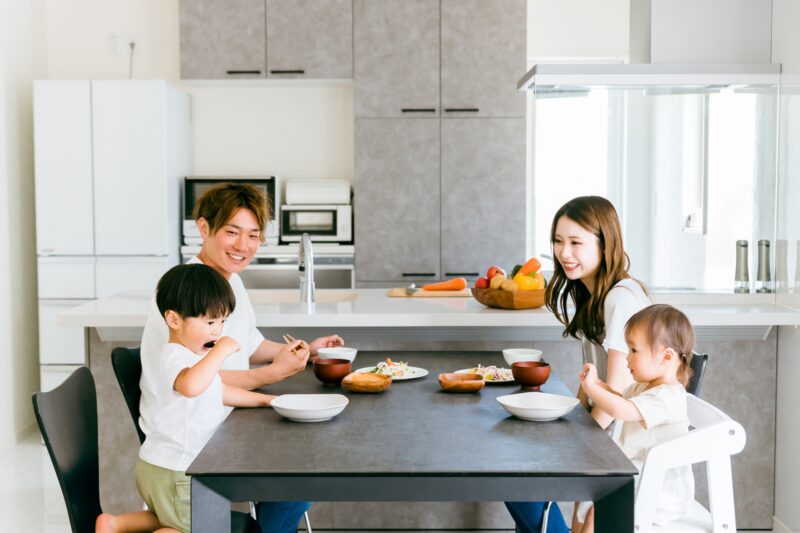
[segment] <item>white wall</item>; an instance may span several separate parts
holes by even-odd
[[[42,75],[44,0],[5,0],[0,18],[0,449],[7,447],[33,428],[34,420],[30,397],[38,387],[38,332],[36,298],[36,275],[33,186],[32,120],[31,114],[32,79]]]

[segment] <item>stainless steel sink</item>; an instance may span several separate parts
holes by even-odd
[[[300,289],[251,289],[247,291],[253,304],[299,303],[301,302],[300,293]],[[315,293],[315,299],[316,303],[335,303],[348,302],[356,300],[359,294],[355,291],[346,289],[317,289]]]

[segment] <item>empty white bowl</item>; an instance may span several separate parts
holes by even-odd
[[[353,363],[357,353],[357,349],[349,347],[327,347],[318,349],[318,356],[322,359],[345,359]]]
[[[346,396],[339,394],[283,394],[273,400],[272,407],[277,413],[291,420],[299,422],[319,422],[329,420],[343,411],[350,401]]]
[[[510,349],[504,349],[502,352],[505,360],[508,366],[512,366],[514,362],[534,361],[541,361],[543,351],[536,349],[512,348]]]
[[[506,410],[513,415],[524,420],[535,421],[547,421],[554,420],[569,413],[579,402],[577,398],[540,392],[528,392],[501,396],[496,399]]]

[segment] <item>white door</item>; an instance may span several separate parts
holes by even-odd
[[[38,255],[90,255],[94,254],[93,221],[91,102],[90,81],[35,81],[34,86],[34,117],[35,185],[37,251]]]
[[[163,257],[98,257],[96,267],[97,294],[99,299],[116,295],[135,294],[154,294],[157,283],[161,276],[171,267],[178,263],[171,258]]]
[[[92,105],[94,152],[94,194],[96,255],[168,255],[177,251],[169,249],[168,226],[167,216],[178,211],[179,205],[167,205],[165,108],[166,84],[162,81],[92,81]]]

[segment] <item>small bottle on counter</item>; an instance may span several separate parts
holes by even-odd
[[[776,248],[775,252],[776,256],[775,263],[776,263],[775,280],[775,292],[788,292],[789,288],[788,271],[788,241],[784,239],[778,239],[776,242]]]
[[[736,259],[735,282],[734,293],[750,293],[749,276],[749,266],[748,240],[737,240],[736,245]]]
[[[758,240],[758,260],[756,286],[756,292],[761,293],[768,293],[773,292],[772,287],[772,283],[770,271],[770,241],[766,239]]]

